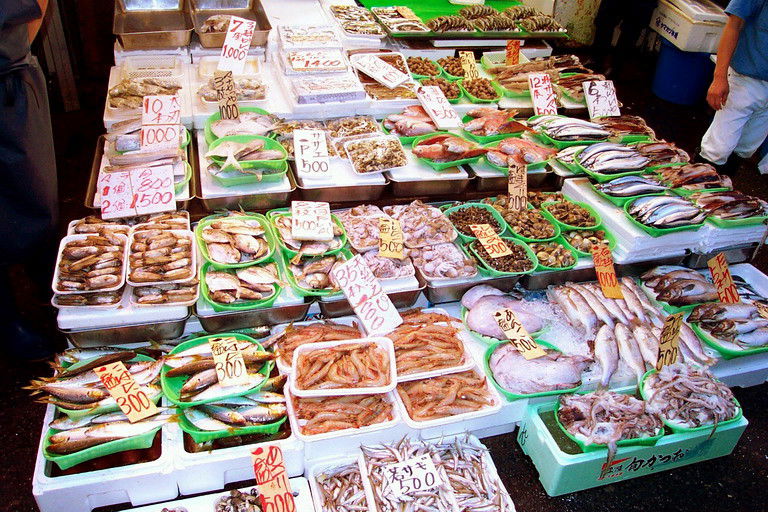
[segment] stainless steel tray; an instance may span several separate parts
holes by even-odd
[[[162,49],[183,47],[189,45],[193,26],[191,15],[187,10],[184,0],[178,1],[177,8],[161,9],[152,8],[154,2],[140,1],[128,2],[128,8],[123,0],[115,0],[115,6],[113,24],[113,32],[119,39],[124,50]]]
[[[587,267],[587,268],[564,270],[565,271],[549,271],[534,273],[522,276],[521,285],[528,290],[539,290],[547,288],[550,285],[555,285],[570,282],[594,281],[596,278],[594,267]]]
[[[425,287],[424,292],[429,302],[433,304],[460,301],[466,291],[478,285],[487,285],[492,286],[506,292],[512,291],[519,280],[521,276],[511,276],[488,278],[480,280],[474,279],[470,281],[447,284],[441,284],[437,282],[432,283],[426,280],[417,268],[417,278]]]
[[[641,261],[640,262],[626,263],[622,264],[618,263],[615,264],[616,273],[622,276],[626,275],[633,276],[638,275],[654,267],[662,265],[683,265],[683,263],[690,255],[690,251],[688,249],[685,254]]]
[[[390,179],[393,196],[398,197],[431,196],[460,194],[465,191],[469,186],[473,178],[470,177],[465,179],[451,180],[402,181],[402,182],[395,181]]]
[[[258,326],[268,326],[300,321],[304,320],[312,303],[308,302],[301,304],[275,307],[264,309],[259,309],[206,316],[200,316],[195,308],[195,313],[203,328],[208,332],[213,333]]]
[[[190,315],[188,314],[183,319],[157,323],[153,322],[141,324],[75,331],[71,330],[61,330],[74,345],[81,348],[85,347],[104,346],[151,341],[175,339],[183,335],[186,322]]]
[[[260,0],[225,1],[219,0],[190,0],[192,18],[195,31],[203,47],[208,48],[220,48],[224,43],[226,32],[203,33],[201,29],[202,25],[211,15],[231,15],[256,21],[256,25],[251,42],[251,46],[266,46],[271,26]],[[242,6],[233,6],[233,4],[241,4]]]
[[[742,263],[751,260],[754,252],[760,244],[757,241],[752,243],[723,248],[718,250],[706,253],[692,253],[685,261],[684,265],[691,268],[706,268],[708,260],[716,256],[721,252],[725,253],[726,260],[730,264]]]
[[[356,314],[345,297],[342,298],[331,301],[317,301],[323,317],[332,318]],[[401,291],[387,294],[392,301],[394,306],[399,309],[408,308],[412,307],[418,299],[425,286],[422,284],[418,289]]]
[[[342,202],[353,202],[357,203],[361,202],[378,200],[383,194],[386,189],[388,182],[380,185],[345,186],[337,187],[309,188],[304,188],[299,185],[297,187],[303,200],[339,203]]]
[[[508,180],[507,176],[492,177],[482,177],[472,172],[475,177],[477,191],[502,192],[506,192],[508,188]],[[542,169],[528,172],[527,175],[527,187],[533,189],[538,189],[543,187],[552,171]]]

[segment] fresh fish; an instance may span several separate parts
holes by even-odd
[[[287,414],[287,408],[285,404],[275,403],[269,404],[260,404],[245,408],[238,409],[238,412],[250,423],[271,423],[283,417]]]
[[[641,354],[646,363],[652,367],[656,366],[658,359],[659,345],[658,340],[651,330],[647,327],[643,325],[635,325],[632,331],[633,336],[636,341]]]
[[[689,316],[687,321],[694,322],[717,322],[723,320],[747,320],[758,317],[758,312],[756,307],[750,304],[738,303],[734,304],[716,303],[711,304],[702,304],[694,307]]]
[[[639,383],[646,370],[644,359],[637,344],[628,327],[623,324],[617,324],[615,327],[615,334],[617,341],[619,353],[622,359],[636,375]]]
[[[209,368],[192,375],[183,385],[180,390],[180,395],[183,397],[197,393],[209,387],[218,382],[217,372],[216,372],[215,368]]]
[[[602,388],[607,388],[612,376],[618,368],[619,355],[617,343],[614,334],[612,326],[604,325],[598,331],[595,339],[594,350],[595,358],[600,365],[601,369],[601,377],[600,384]]]
[[[632,290],[624,283],[620,283],[620,286],[624,300],[630,312],[643,323],[649,322],[644,312],[644,308],[640,301]]]
[[[83,449],[119,439],[123,439],[142,435],[160,427],[174,419],[174,415],[157,415],[135,423],[120,421],[76,428],[52,434],[49,438],[50,444],[47,449],[50,453],[60,455],[74,453]]]
[[[210,416],[196,406],[182,410],[185,416],[197,429],[207,431],[219,431],[234,430],[233,426]]]
[[[75,365],[56,374],[58,378],[68,378],[91,370],[96,367],[105,365],[120,361],[128,361],[136,357],[136,352],[124,350],[123,351],[107,354],[88,360],[82,364]]]
[[[245,426],[248,422],[244,415],[234,409],[222,405],[214,404],[206,404],[197,407],[203,412],[207,414],[211,417],[217,420],[232,426]]]
[[[217,382],[204,388],[203,390],[196,394],[190,394],[184,397],[187,401],[197,401],[213,399],[222,396],[232,394],[241,393],[255,387],[265,380],[264,374],[256,373],[249,373],[247,381],[243,384],[232,386],[224,386]],[[216,379],[215,375],[215,370],[213,370],[214,380]]]
[[[700,340],[691,328],[684,321],[681,325],[680,333],[679,344],[685,347],[689,353],[686,356],[686,360],[690,359],[701,365],[710,366],[718,362],[705,353]]]
[[[738,335],[735,339],[735,343],[743,346],[754,347],[762,346],[768,344],[768,327],[761,327],[750,332]]]
[[[677,306],[685,305],[717,300],[718,296],[716,288],[711,284],[697,280],[681,279],[672,283],[666,287],[658,291],[656,299]]]
[[[563,291],[569,298],[575,306],[578,312],[578,317],[581,324],[584,328],[586,337],[592,337],[596,331],[597,325],[597,317],[592,309],[580,294],[569,288],[564,288]]]
[[[600,299],[586,286],[576,285],[569,285],[569,287],[581,295],[602,322],[612,328],[615,323],[611,314]]]

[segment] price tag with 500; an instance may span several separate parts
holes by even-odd
[[[416,492],[426,492],[441,486],[442,480],[434,464],[430,455],[426,454],[397,463],[387,464],[384,469],[384,479],[389,482],[389,487],[394,493],[396,497],[401,498],[402,501],[408,501],[410,496]]]
[[[513,345],[523,356],[527,360],[538,358],[546,355],[544,349],[535,342],[511,309],[505,308],[495,312],[494,317],[502,330]]]
[[[491,258],[497,258],[511,254],[512,254],[512,251],[506,243],[494,230],[489,224],[473,224],[469,226],[472,231],[485,250]]]
[[[379,220],[379,244],[378,255],[381,257],[399,259],[403,259],[404,247],[404,237],[399,220],[388,217],[381,217]]]
[[[303,512],[297,510],[284,462],[284,458],[281,448],[275,445],[257,447],[252,453],[252,460],[255,477],[261,500],[262,510],[266,512]]]
[[[679,343],[680,331],[683,319],[683,312],[669,315],[665,320],[660,337],[658,357],[656,366],[656,370],[661,370],[664,366],[671,365],[677,362],[679,353]]]
[[[132,169],[127,171],[107,172],[100,171],[98,185],[101,198],[101,207],[102,218],[107,219],[121,218],[173,210],[176,208],[175,197],[173,166],[168,164],[158,166]]]
[[[329,169],[329,156],[325,131],[319,130],[294,130],[293,135],[295,160],[296,168],[299,173],[311,176],[319,176],[328,173]]]
[[[715,284],[720,302],[727,303],[737,303],[741,301],[738,291],[730,272],[725,254],[721,252],[716,256],[708,261],[708,265],[714,284]]]

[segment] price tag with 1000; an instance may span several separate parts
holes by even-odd
[[[222,71],[230,71],[234,74],[242,74],[244,69],[246,60],[256,25],[255,21],[235,16],[230,16],[230,21],[223,45],[218,64],[218,69]]]
[[[624,299],[624,298],[615,270],[611,252],[609,247],[603,244],[594,244],[591,251],[595,268],[596,276],[601,288],[603,294],[606,298],[619,299]]]
[[[214,88],[217,93],[218,106],[221,119],[230,120],[239,119],[239,108],[237,104],[237,93],[235,89],[235,85],[232,72],[218,70],[214,72]]]
[[[142,127],[140,133],[140,146],[142,150],[154,150],[179,148],[181,137],[180,115],[181,109],[179,95],[149,95],[142,98]]]

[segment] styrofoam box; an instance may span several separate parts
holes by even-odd
[[[42,445],[49,424],[54,418],[55,406],[47,405],[35,465],[32,483],[33,494],[38,506],[42,512],[90,512],[95,508],[129,502],[135,506],[173,499],[178,496],[178,487],[173,476],[172,445],[170,441],[171,430],[179,428],[173,424],[162,427],[161,440],[162,455],[155,461],[84,473],[54,477],[49,476],[53,464],[45,459],[42,452]]]
[[[319,485],[317,481],[317,476],[327,470],[331,470],[342,466],[357,465],[359,469],[359,455],[354,451],[355,455],[344,457],[333,457],[316,462],[311,468],[308,468],[306,474],[311,491],[316,512],[323,511],[323,500]],[[366,483],[365,479],[361,478],[366,499],[366,510],[375,512],[376,508],[369,491],[369,486],[365,485]],[[362,478],[362,471],[360,471],[361,475]]]
[[[727,23],[728,16],[720,6],[709,0],[667,0],[673,5],[693,20],[700,21],[705,21],[723,23]]]
[[[653,13],[650,25],[652,29],[683,51],[712,53],[717,51],[720,38],[725,25],[719,22],[696,21],[666,0],[660,0],[658,6]]]
[[[229,491],[223,491],[221,492],[190,498],[175,500],[171,502],[132,509],[129,512],[159,512],[164,508],[172,509],[176,507],[180,507],[188,512],[208,512],[213,511],[216,503],[220,497],[229,495]],[[302,477],[297,477],[289,480],[292,491],[297,494],[294,498],[297,512],[312,512],[316,510],[313,503],[309,485],[306,479]],[[248,492],[255,487],[255,485],[241,488],[239,490],[244,492]],[[253,469],[251,466],[250,470],[251,474],[247,479],[253,479]]]
[[[61,239],[58,250],[54,274],[51,285],[52,293],[63,295],[67,295],[89,293],[108,292],[118,290],[124,286],[126,282],[126,278],[128,261],[128,253],[129,245],[127,236],[122,234],[115,235],[123,241],[123,257],[121,266],[122,268],[121,278],[119,284],[114,286],[99,289],[89,290],[58,290],[57,285],[59,280],[60,266],[63,251],[68,243],[76,241],[84,240],[90,237],[97,237],[99,233],[88,233],[86,234],[80,234],[66,235]]]
[[[113,48],[114,59],[115,65],[119,66],[124,62],[126,58],[138,56],[153,55],[153,56],[164,55],[171,57],[175,56],[181,58],[186,62],[190,62],[190,47],[186,46],[172,49],[135,50],[125,50],[118,39],[116,39]]]
[[[718,428],[710,438],[710,430],[694,433],[670,434],[664,436],[653,446],[638,446],[620,447],[605,477],[599,479],[607,456],[607,448],[587,453],[567,454],[560,449],[539,413],[553,410],[554,402],[544,404],[529,406],[517,437],[518,443],[533,462],[539,473],[539,479],[548,495],[555,496],[600,486],[727,455],[733,451],[748,423],[743,417],[735,423]]]

